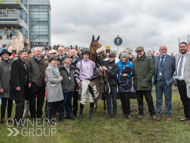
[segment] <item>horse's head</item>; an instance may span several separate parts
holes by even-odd
[[[97,36],[99,37],[95,40],[94,36],[93,34],[92,39],[90,46],[91,60],[96,61],[95,57],[98,56],[103,60],[104,58],[105,60],[106,54],[106,52],[105,54],[103,47],[102,49],[102,45],[98,42],[100,38],[100,36]],[[97,52],[98,51],[100,52]]]
[[[90,53],[95,55],[96,54],[96,50],[98,50],[102,45],[98,42],[100,38],[100,36],[97,36],[99,37],[95,40],[94,36],[93,34],[92,39],[90,46]]]

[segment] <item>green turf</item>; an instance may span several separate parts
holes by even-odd
[[[3,124],[0,125],[0,143],[18,143],[33,143],[37,142],[44,143],[89,143],[93,142],[96,143],[105,143],[109,142],[118,143],[164,143],[190,143],[190,126],[186,126],[185,122],[180,122],[180,118],[184,117],[182,104],[179,98],[179,93],[173,93],[172,104],[173,108],[170,122],[165,121],[165,117],[164,113],[161,121],[155,121],[150,118],[148,111],[146,101],[144,105],[146,111],[142,120],[137,119],[138,113],[138,107],[136,99],[131,99],[131,111],[132,119],[123,119],[122,116],[121,108],[118,104],[118,119],[110,118],[112,119],[106,119],[106,115],[102,114],[103,109],[103,105],[102,101],[98,102],[99,107],[97,111],[94,115],[95,120],[90,122],[89,117],[89,102],[85,105],[84,110],[83,121],[80,121],[77,119],[73,121],[65,119],[63,123],[58,122],[56,127],[57,133],[52,136],[32,136],[34,135],[27,136],[23,136],[20,134],[14,137],[6,137],[10,133],[7,129],[7,125]],[[153,94],[154,103],[155,105],[155,94]],[[20,131],[23,128],[16,128]],[[48,130],[47,125],[44,129]],[[12,117],[14,116],[14,107]],[[32,126],[27,127],[32,129]],[[163,114],[164,112],[164,105],[163,107]]]

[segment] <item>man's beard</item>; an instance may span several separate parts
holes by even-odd
[[[188,51],[186,50],[180,50],[181,53],[184,54]]]

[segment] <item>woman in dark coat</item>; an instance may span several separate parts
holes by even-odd
[[[2,98],[1,113],[1,123],[6,123],[5,118],[4,120],[5,114],[5,112],[7,103],[8,101],[7,118],[8,118],[7,121],[12,121],[11,116],[13,100],[10,99],[10,81],[11,75],[10,77],[11,66],[13,59],[10,59],[10,56],[13,55],[6,50],[8,49],[3,49],[1,53],[0,54],[1,58],[0,65],[0,97]]]

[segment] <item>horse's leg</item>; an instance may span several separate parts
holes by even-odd
[[[97,104],[97,102],[95,102],[95,104],[94,113],[95,113],[98,107]]]
[[[103,96],[104,108],[103,113],[106,114],[107,105],[106,104],[106,99],[105,94],[104,92]]]

